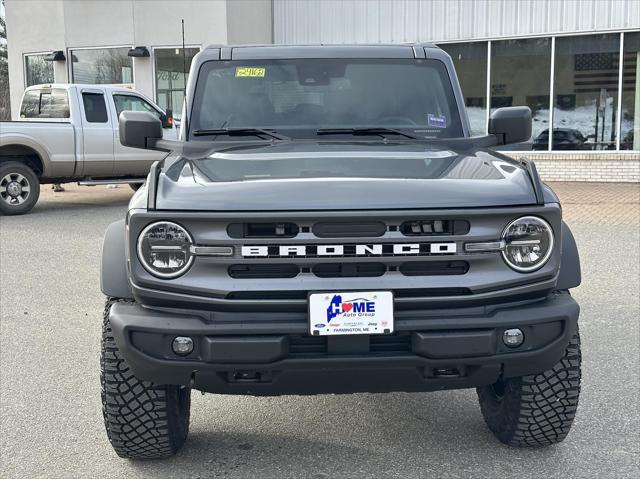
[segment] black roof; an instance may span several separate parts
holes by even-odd
[[[242,60],[255,59],[304,58],[425,58],[425,49],[440,50],[436,46],[430,43],[419,43],[417,44],[330,44],[302,45],[276,45],[272,44],[227,46],[223,45],[210,45],[201,52],[208,56],[215,56],[219,55],[219,59],[225,60],[238,59]]]

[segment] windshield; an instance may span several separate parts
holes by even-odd
[[[408,132],[422,138],[458,138],[464,136],[451,84],[444,64],[438,60],[420,59],[350,59],[307,59],[228,61],[212,61],[204,63],[199,74],[189,128],[191,139],[200,140],[222,139],[229,141],[230,137],[208,136],[222,129],[245,129],[250,128],[281,132],[292,137],[316,137],[318,130],[333,129],[319,134],[333,134],[335,129],[376,128],[372,135],[381,136],[380,128],[387,128]]]

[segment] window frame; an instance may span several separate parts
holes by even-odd
[[[160,106],[157,101],[158,92],[157,87],[157,81],[156,76],[157,72],[156,63],[156,50],[173,49],[181,49],[183,48],[182,44],[178,45],[159,45],[151,47],[152,80],[152,89],[154,101]],[[202,44],[185,44],[184,47],[185,49],[192,48],[197,48],[200,53],[203,49]],[[181,121],[181,117],[179,120],[176,115],[181,115],[182,111],[178,112],[174,111],[172,113],[175,120]]]
[[[91,50],[98,50],[121,49],[125,48],[130,49],[134,47],[131,45],[115,45],[111,46],[102,46],[80,47],[67,47],[67,72],[69,80],[69,83],[76,84],[84,84],[75,81],[73,74],[73,58],[72,56],[74,51]],[[131,73],[132,77],[130,83],[110,83],[108,84],[125,85],[135,85],[135,75],[134,60],[132,57],[132,71]]]
[[[25,89],[38,84],[30,85],[27,84],[28,77],[27,72],[27,57],[36,56],[44,56],[49,54],[52,52],[30,52],[22,54],[23,84]],[[56,82],[55,67],[53,66],[53,62],[49,62],[52,63],[52,68],[53,80],[48,84],[52,84]]]
[[[487,41],[487,68],[485,72],[487,80],[486,110],[487,128],[490,114],[491,96],[491,42],[496,41],[541,38],[549,38],[551,42],[549,101],[550,108],[549,119],[549,134],[547,153],[565,154],[578,153],[585,156],[618,153],[628,154],[639,153],[640,150],[620,150],[622,117],[621,113],[622,91],[621,87],[623,80],[623,62],[625,33],[633,33],[637,30],[630,28],[622,28],[620,29],[603,30],[584,32],[586,31],[563,33],[552,33],[525,35],[512,35],[501,37],[482,37],[465,40],[453,40],[433,41],[434,45],[463,44]],[[609,150],[553,150],[553,129],[555,97],[555,72],[556,38],[587,36],[595,36],[603,34],[619,34],[618,67],[618,90],[616,122],[614,126],[616,135],[615,149]],[[513,150],[501,150],[507,152]]]

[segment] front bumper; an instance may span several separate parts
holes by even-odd
[[[276,314],[238,313],[220,318],[200,316],[189,310],[168,312],[144,308],[135,303],[116,303],[111,308],[109,318],[116,343],[137,377],[160,384],[176,384],[216,393],[263,395],[408,391],[422,391],[476,387],[494,383],[499,376],[512,377],[541,372],[552,367],[563,355],[566,347],[577,326],[579,307],[568,293],[554,293],[538,301],[482,308],[405,312],[395,319],[395,333],[391,335],[323,337],[308,336],[306,318],[282,317]],[[501,341],[503,330],[517,327],[524,331],[525,341],[519,348],[509,349]],[[194,341],[194,351],[185,358],[172,353],[171,344],[176,336],[190,336]]]

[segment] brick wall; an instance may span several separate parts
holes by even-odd
[[[510,156],[516,158],[525,157],[534,161],[541,177],[545,181],[611,182],[640,182],[640,153],[635,152],[591,153],[580,154],[570,153],[522,152],[505,152]]]

